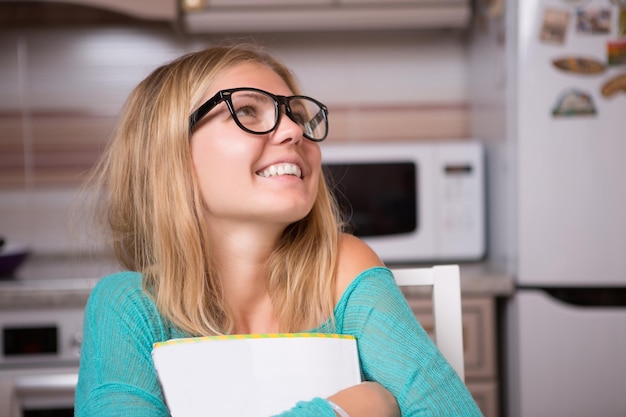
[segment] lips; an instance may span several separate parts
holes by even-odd
[[[294,176],[298,178],[302,178],[302,172],[301,168],[297,165],[292,163],[278,163],[269,166],[255,173],[262,177],[267,178],[287,175]]]

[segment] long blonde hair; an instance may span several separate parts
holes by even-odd
[[[203,203],[191,161],[189,124],[188,120],[213,80],[223,71],[244,62],[258,62],[274,70],[296,95],[299,90],[291,73],[285,66],[255,46],[220,46],[185,55],[158,68],[138,85],[127,100],[112,141],[96,167],[90,182],[99,193],[98,201],[101,223],[109,233],[115,256],[124,268],[142,273],[145,289],[154,300],[161,314],[174,325],[190,335],[210,335],[231,333],[234,324],[225,304],[221,285],[214,266],[203,220]],[[310,213],[303,219],[287,227],[268,262],[267,285],[282,331],[289,332],[312,329],[332,317],[336,259],[341,223],[336,206],[321,173],[318,196]]]

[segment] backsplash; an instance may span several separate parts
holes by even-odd
[[[0,32],[0,82],[3,87],[0,93],[0,189],[7,188],[76,184],[98,156],[110,135],[120,108],[133,87],[155,67],[181,54],[220,41],[204,37],[181,37],[166,27],[157,30],[153,25],[148,27],[100,27],[76,29],[14,30]],[[316,35],[313,40],[305,35],[263,35],[255,38],[287,63],[300,79],[304,91],[326,103],[330,107],[331,129],[329,140],[339,141],[463,137],[468,133],[464,52],[460,34],[374,32],[366,34]]]

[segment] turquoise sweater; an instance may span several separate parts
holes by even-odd
[[[349,285],[335,308],[336,329],[331,329],[327,323],[312,331],[320,333],[332,332],[356,336],[362,369],[366,380],[378,381],[397,398],[403,417],[424,416],[440,417],[449,416],[483,416],[469,392],[417,321],[387,268],[378,267],[364,271]],[[92,293],[86,307],[81,362],[76,397],[75,417],[99,416],[152,417],[169,416],[152,360],[151,353],[154,343],[189,336],[167,324],[160,315],[151,299],[142,291],[141,275],[131,272],[123,272],[108,276],[99,281]],[[335,413],[323,399],[317,399],[296,403],[293,408],[282,413],[279,417],[336,417]]]

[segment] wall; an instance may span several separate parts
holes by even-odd
[[[181,54],[220,41],[217,37],[187,37],[166,26],[135,26],[34,29],[13,29],[0,32],[0,208],[0,234],[8,240],[26,243],[40,253],[53,254],[67,252],[69,238],[65,228],[69,204],[84,173],[93,163],[105,144],[114,125],[116,115],[132,88],[155,67]],[[468,136],[466,61],[463,34],[452,32],[408,32],[389,32],[262,35],[254,38],[287,63],[299,77],[304,91],[327,104],[330,110],[331,132],[328,140],[343,141],[388,140],[419,140],[461,138]]]

